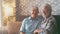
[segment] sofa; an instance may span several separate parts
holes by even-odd
[[[19,32],[19,30],[21,26],[21,22],[19,21],[20,22],[16,22],[8,23],[7,26],[7,30],[8,34],[18,34]]]
[[[60,34],[60,15],[54,15],[55,19],[56,19],[57,23],[56,22],[57,26],[58,34]]]

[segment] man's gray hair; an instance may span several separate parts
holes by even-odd
[[[36,6],[32,6],[32,9],[38,9],[38,7]]]
[[[32,6],[31,9],[31,11],[34,9],[38,10],[39,13],[39,10],[37,6]]]

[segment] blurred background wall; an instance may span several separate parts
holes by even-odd
[[[21,19],[21,15],[30,15],[31,10],[32,6],[38,6],[39,8],[39,12],[40,12],[41,6],[41,5],[45,3],[49,3],[52,7],[52,15],[60,15],[60,7],[59,9],[60,5],[59,2],[60,4],[60,0],[16,0],[16,16],[18,21],[20,17]],[[38,14],[40,15],[41,13]]]
[[[0,2],[0,28],[1,26],[1,0]]]
[[[60,3],[59,5],[60,1],[60,0],[2,0],[2,7],[1,11],[2,9],[1,15],[2,13],[1,17],[2,15],[2,21],[3,23],[1,24],[5,25],[7,23],[9,15],[10,16],[15,16],[16,17],[16,21],[20,21],[24,19],[25,16],[29,16],[31,11],[32,6],[38,6],[39,10],[39,13],[41,9],[41,5],[45,3],[49,3],[52,7],[52,15],[60,15]],[[41,13],[38,14],[41,15]]]

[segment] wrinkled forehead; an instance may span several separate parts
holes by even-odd
[[[43,4],[42,7],[42,9],[51,9],[51,6],[48,4]]]
[[[38,7],[32,7],[32,12],[39,12]]]
[[[33,10],[38,10],[38,7],[33,6],[32,9]]]

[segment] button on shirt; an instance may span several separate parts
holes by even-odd
[[[33,34],[33,32],[37,27],[41,20],[39,20],[41,19],[37,17],[36,19],[32,20],[32,18],[30,17],[26,18],[25,18],[22,23],[22,25],[20,29],[20,32],[24,32],[24,34]]]

